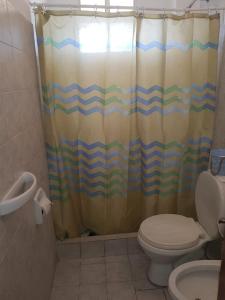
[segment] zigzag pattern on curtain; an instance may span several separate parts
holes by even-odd
[[[54,200],[64,200],[68,199],[67,193],[71,188],[76,192],[84,193],[92,197],[105,197],[120,196],[122,197],[131,191],[141,191],[145,197],[159,195],[162,197],[167,197],[179,193],[178,184],[182,180],[182,191],[188,191],[192,190],[199,172],[207,169],[209,152],[212,140],[208,137],[204,136],[196,139],[190,139],[184,144],[173,141],[166,144],[157,141],[153,141],[147,144],[143,143],[140,139],[136,139],[130,142],[129,146],[125,146],[121,143],[115,142],[108,144],[97,142],[89,144],[81,140],[70,141],[66,140],[60,140],[60,146],[56,147],[47,144],[48,161],[50,185],[51,194]],[[182,174],[176,168],[181,164]]]
[[[185,87],[171,86],[166,88],[156,85],[147,88],[140,86],[133,87],[125,89],[117,86],[111,86],[105,89],[95,84],[86,87],[82,87],[76,83],[71,84],[67,86],[62,86],[57,83],[50,84],[47,86],[43,86],[43,96],[45,107],[45,111],[50,114],[54,113],[57,109],[66,114],[70,114],[76,112],[86,115],[97,113],[104,115],[108,115],[116,112],[126,116],[137,112],[147,116],[153,113],[159,113],[166,115],[173,113],[181,113],[186,114],[191,111],[196,112],[200,112],[204,110],[215,111],[216,95],[215,96],[216,86],[213,84],[208,82],[200,86],[193,83],[190,87]],[[88,94],[94,92],[98,93],[98,95],[88,97]],[[113,92],[113,96],[105,98],[104,96]],[[69,96],[65,94],[74,92],[75,93]],[[132,98],[131,94],[136,94]],[[154,93],[159,93],[159,95],[155,95]],[[112,103],[113,107],[109,107]]]
[[[65,232],[72,236],[79,234],[80,226],[89,228],[99,234],[122,232],[133,232],[142,218],[156,213],[179,213],[189,216],[194,216],[194,194],[197,177],[201,171],[207,170],[212,140],[213,126],[216,104],[216,84],[219,25],[219,16],[192,14],[177,19],[169,16],[164,20],[161,16],[136,19],[132,17],[93,18],[93,16],[59,16],[38,14],[37,19],[37,31],[42,77],[44,119],[46,127],[46,136],[51,200],[55,200],[54,212],[59,235]]]
[[[175,41],[169,42],[166,44],[162,43],[158,41],[152,41],[146,44],[139,42],[136,43],[137,50],[138,49],[142,49],[140,50],[147,51],[153,49],[158,49],[162,51],[167,51],[173,49],[177,49],[185,52],[186,51],[191,50],[189,49],[197,48],[201,50],[213,49],[217,50],[218,48],[218,44],[212,42],[202,43],[198,40],[194,40],[188,44],[183,44]],[[39,46],[43,45],[47,46],[51,46],[57,49],[61,49],[67,46],[72,46],[79,49],[81,48],[81,44],[76,40],[71,38],[66,38],[61,41],[57,41],[50,37],[38,37],[37,40]]]

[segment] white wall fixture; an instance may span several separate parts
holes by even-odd
[[[43,189],[41,188],[39,188],[35,195],[34,200],[34,206],[35,214],[36,224],[43,224],[44,219],[45,215],[46,217],[50,211],[52,204],[51,202],[46,195]]]
[[[0,202],[0,216],[6,215],[11,213],[17,210],[24,205],[33,197],[36,189],[37,183],[36,177],[31,173],[27,172],[24,172],[14,184]]]

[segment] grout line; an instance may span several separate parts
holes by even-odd
[[[20,50],[18,48],[11,44],[4,41],[0,40],[0,44],[2,44],[12,48]]]
[[[122,239],[133,238],[137,237],[137,232],[133,232],[135,233],[125,233],[121,234],[103,235],[95,236],[83,237],[73,238],[62,241],[59,241],[59,239],[56,243],[60,245],[65,244],[81,243],[85,242],[98,241],[102,241],[113,240]]]
[[[11,95],[15,93],[17,95],[18,93],[27,91],[32,92],[39,92],[38,90],[38,86],[35,85],[31,87],[25,87],[13,89],[0,89],[1,96],[2,95]]]
[[[0,44],[1,44],[14,49],[20,51],[21,53],[29,55],[30,53],[26,50],[22,48],[20,48],[14,45],[4,41],[0,40]],[[33,40],[33,37],[32,38]]]
[[[137,300],[138,295],[136,294],[143,291],[143,292],[147,291],[156,290],[154,289],[148,288],[150,289],[136,289],[136,288],[133,282],[138,281],[134,279],[132,275],[131,262],[129,258],[128,256],[128,258],[130,271],[131,273],[131,280],[129,280],[113,282],[107,280],[107,267],[106,262],[104,263],[105,275],[105,280],[103,284],[105,285],[106,291],[106,299],[110,300],[110,297],[108,285],[111,283],[117,284],[124,283],[130,283],[131,285],[134,297],[133,299]],[[81,280],[81,268],[82,266],[80,264],[79,269],[79,282],[77,286],[76,287],[78,291],[77,295],[79,300],[80,298],[81,300],[80,288],[81,286],[85,286],[87,284],[83,283],[82,285]],[[166,289],[161,287],[155,287],[162,292],[163,298],[165,300],[169,300],[167,297],[166,293]],[[100,285],[100,283],[90,283],[90,285]],[[87,285],[89,285],[88,283]]]
[[[163,288],[163,293],[165,300],[169,300],[167,297],[167,293],[169,292],[166,293],[167,288]]]

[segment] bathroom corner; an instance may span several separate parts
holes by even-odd
[[[48,193],[48,184],[47,167],[42,127],[41,122],[40,106],[38,85],[32,26],[30,18],[30,10],[28,1],[24,0],[16,1],[0,0],[0,104],[0,129],[0,166],[1,172],[0,193],[1,199],[7,191],[24,170],[31,172],[36,176],[39,185]],[[56,254],[55,249],[55,239],[51,215],[47,217],[43,225],[37,226],[35,222],[32,203],[31,201],[17,211],[0,219],[0,282],[1,286],[0,299],[5,300],[17,299],[26,300],[45,300],[49,299],[55,267]]]

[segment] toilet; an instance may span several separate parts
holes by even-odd
[[[195,196],[195,203],[198,221],[197,222],[190,218],[181,215],[171,214],[162,214],[153,216],[146,219],[141,223],[138,234],[138,241],[145,253],[150,259],[150,265],[148,271],[148,276],[151,282],[160,286],[167,286],[170,273],[178,266],[183,263],[203,258],[204,254],[204,246],[207,242],[219,238],[220,232],[224,232],[224,224],[219,224],[219,220],[225,217],[225,176],[213,176],[210,171],[204,171],[199,176],[196,187]]]
[[[185,263],[173,270],[169,277],[169,293],[172,300],[188,300],[199,299],[210,300],[217,299],[218,290],[219,282],[219,274],[220,270],[221,262],[220,260],[201,260]]]

